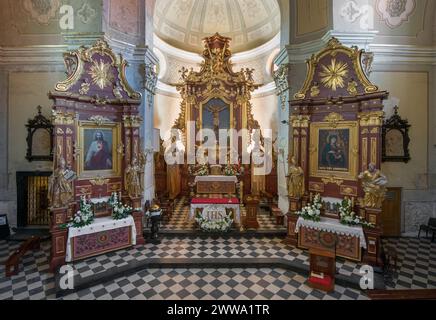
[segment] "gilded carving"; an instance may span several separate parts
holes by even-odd
[[[53,175],[49,179],[48,194],[48,198],[51,208],[60,208],[68,206],[69,202],[73,199],[73,191],[71,182],[65,176],[66,171],[67,171],[65,158],[61,157],[59,160],[57,169],[53,173]]]
[[[357,79],[351,80],[351,85],[350,88],[354,95],[354,84],[352,81],[359,82],[364,88],[365,93],[372,93],[378,91],[378,87],[372,84],[365,73],[362,63],[362,56],[365,52],[355,47],[350,48],[342,45],[336,38],[332,38],[328,43],[325,49],[310,58],[307,63],[308,68],[306,80],[303,85],[302,89],[297,92],[293,98],[297,100],[306,99],[309,95],[316,79],[314,79],[317,72],[319,73],[321,84],[333,91],[337,91],[337,89],[346,87],[347,81],[347,77],[351,74],[350,71],[352,67],[357,75]],[[341,52],[351,59],[352,66],[346,62],[340,61],[335,57]],[[324,64],[320,64],[320,61],[327,56],[331,57],[330,63]]]
[[[358,178],[362,180],[362,185],[365,195],[363,202],[364,206],[368,208],[379,209],[381,208],[386,194],[387,189],[386,187],[388,182],[386,177],[381,171],[376,168],[375,164],[370,163],[367,170],[360,174]]]
[[[137,158],[133,158],[132,163],[126,168],[125,177],[125,188],[129,197],[133,198],[137,198],[141,197],[143,190],[141,175],[142,175],[142,170],[138,162]]]
[[[290,165],[289,170],[289,174],[287,175],[288,183],[288,196],[294,198],[300,198],[304,195],[305,189],[304,176],[304,172],[302,168],[297,166],[296,163],[295,157],[291,157]]]

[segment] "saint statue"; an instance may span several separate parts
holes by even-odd
[[[134,158],[131,164],[127,167],[125,175],[125,188],[130,198],[136,198],[141,197],[143,190],[141,180],[141,176],[142,170],[138,162],[137,158]]]
[[[376,169],[376,164],[370,163],[367,170],[359,175],[359,179],[361,179],[364,192],[365,192],[364,202],[364,206],[368,208],[380,209],[385,198],[386,192],[387,179],[385,175],[382,174],[380,170]]]
[[[61,157],[59,160],[57,169],[55,169],[53,175],[49,179],[48,193],[48,197],[49,203],[52,208],[59,208],[68,206],[69,202],[73,199],[73,190],[70,181],[64,176],[67,171],[65,159]]]
[[[289,171],[289,173],[287,177],[288,179],[288,196],[294,198],[301,198],[304,194],[305,189],[304,182],[304,172],[302,168],[297,166],[296,163],[295,157],[292,157],[291,160]]]

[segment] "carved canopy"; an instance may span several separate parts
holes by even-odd
[[[324,49],[307,61],[308,69],[306,80],[302,88],[294,96],[295,100],[306,99],[319,99],[333,97],[341,97],[354,96],[378,92],[378,87],[370,82],[365,73],[362,67],[362,56],[365,50],[360,50],[356,47],[350,48],[342,45],[336,38],[332,38]]]
[[[132,89],[126,79],[125,71],[128,64],[126,60],[120,55],[116,55],[108,46],[107,42],[103,40],[98,40],[95,45],[89,48],[82,47],[75,51],[69,52],[64,54],[65,65],[67,69],[67,79],[56,84],[55,89],[58,95],[64,93],[71,97],[90,97],[96,104],[118,104],[129,101],[140,104],[141,94]]]
[[[204,61],[201,64],[201,68],[199,72],[182,68],[181,72],[181,82],[176,86],[182,97],[181,112],[173,127],[185,132],[187,121],[194,120],[197,122],[197,128],[201,128],[201,119],[199,111],[202,105],[213,99],[220,99],[231,106],[234,112],[233,116],[232,127],[236,129],[246,128],[250,129],[259,128],[258,123],[253,119],[250,101],[252,92],[260,86],[254,83],[253,70],[246,68],[238,72],[234,72],[231,60],[232,54],[230,50],[230,38],[224,37],[218,34],[204,39],[205,47],[203,54]]]

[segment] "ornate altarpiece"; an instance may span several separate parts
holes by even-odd
[[[296,212],[310,200],[310,196],[319,193],[324,198],[342,199],[346,197],[352,199],[355,211],[375,225],[374,229],[364,229],[368,247],[364,259],[370,263],[378,263],[380,254],[381,216],[381,208],[366,208],[363,202],[364,191],[358,177],[360,173],[367,170],[370,163],[375,164],[376,168],[380,168],[382,155],[383,100],[388,97],[388,93],[380,90],[370,82],[363,70],[362,61],[363,50],[343,46],[337,39],[333,38],[323,50],[308,60],[308,74],[302,89],[296,93],[291,103],[291,152],[294,156],[298,165],[303,169],[305,180],[305,195],[302,199],[290,198],[290,213],[288,223],[289,242],[297,244],[297,236],[295,232]],[[360,247],[343,237],[338,240],[337,254],[360,261]],[[324,215],[339,219],[338,213],[325,211]],[[310,235],[300,235],[300,246],[303,238],[309,239]]]
[[[250,101],[252,92],[260,86],[254,83],[253,70],[244,68],[238,72],[234,72],[231,60],[232,54],[230,48],[231,39],[217,34],[204,40],[205,46],[203,53],[204,60],[201,64],[201,70],[197,72],[183,68],[181,72],[181,83],[177,84],[177,89],[182,96],[181,112],[173,128],[179,129],[183,136],[184,144],[192,138],[188,136],[188,122],[195,121],[195,137],[200,129],[210,129],[216,132],[220,129],[234,129],[239,132],[243,128],[250,132],[254,129],[260,129],[258,122],[253,117]],[[189,194],[189,184],[195,179],[188,173],[188,165],[184,165],[181,169],[182,180],[181,185],[181,192],[185,195]],[[245,165],[242,179],[244,187],[244,194],[251,194],[251,165]],[[242,153],[242,148],[248,147],[242,145],[242,138],[239,137],[239,157]],[[196,142],[197,147],[202,142]]]
[[[53,119],[55,139],[54,162],[55,170],[65,159],[66,167],[78,176],[71,181],[73,194],[71,201],[52,208],[51,224],[52,248],[50,265],[52,269],[65,263],[66,245],[68,230],[60,227],[70,220],[76,211],[81,197],[100,199],[108,197],[114,192],[122,194],[122,201],[137,209],[141,207],[142,195],[126,192],[126,169],[131,167],[135,160],[140,164],[142,157],[140,146],[140,126],[143,119],[138,115],[141,102],[141,94],[133,90],[127,82],[125,72],[127,61],[120,55],[115,54],[104,40],[99,40],[90,48],[82,47],[75,51],[64,54],[68,79],[58,83],[49,95],[54,102],[53,111]],[[145,243],[142,234],[142,212],[135,211],[133,215],[137,231],[136,244]],[[102,216],[111,215],[109,211],[101,212]],[[107,152],[94,152],[99,150]]]

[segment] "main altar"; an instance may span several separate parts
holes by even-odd
[[[53,102],[54,143],[54,173],[50,180],[49,197],[51,209],[51,226],[52,246],[50,262],[51,269],[69,262],[143,243],[142,181],[145,156],[141,151],[140,128],[142,121],[139,111],[141,103],[141,94],[133,90],[126,79],[125,70],[128,64],[121,55],[116,55],[104,40],[99,40],[90,48],[83,47],[64,55],[67,72],[67,79],[56,84],[54,91],[49,94]]]
[[[290,104],[290,146],[291,154],[288,183],[290,211],[288,215],[288,242],[305,249],[317,249],[329,247],[339,256],[356,261],[364,261],[371,264],[380,264],[381,210],[387,183],[386,178],[380,171],[382,148],[383,102],[389,95],[370,82],[362,65],[362,57],[365,51],[344,46],[337,39],[332,38],[326,47],[307,61],[308,69],[307,76],[303,86],[296,94]],[[313,206],[314,199],[322,199],[318,208]],[[322,212],[319,221],[310,221],[315,217],[318,212]],[[307,214],[303,219],[302,213]]]
[[[184,162],[172,170],[168,170],[168,179],[170,185],[177,189],[176,194],[194,197],[196,192],[203,194],[208,193],[229,194],[240,198],[242,194],[251,194],[258,190],[251,190],[257,179],[253,175],[253,165],[251,160],[242,163],[242,156],[251,140],[251,134],[256,130],[260,131],[259,123],[254,119],[252,112],[251,93],[260,86],[254,82],[252,69],[243,69],[238,72],[234,72],[231,60],[232,56],[230,48],[231,39],[217,34],[204,39],[203,60],[200,71],[189,70],[185,68],[180,69],[181,81],[176,86],[182,98],[181,112],[173,127],[179,134],[174,138],[173,143],[183,146],[183,156]],[[216,176],[236,176],[238,181],[223,181],[227,178],[215,179]],[[205,183],[200,176],[208,175],[210,179],[216,180],[211,184]],[[228,134],[225,140],[219,138],[221,133],[224,129]],[[217,138],[215,143],[210,142],[210,134]],[[181,177],[179,181],[177,176]]]

